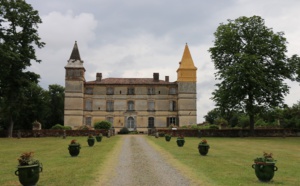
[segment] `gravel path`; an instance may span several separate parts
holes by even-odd
[[[136,135],[132,135],[130,136],[122,136],[123,143],[122,148],[120,151],[118,162],[116,162],[116,166],[113,168],[115,173],[116,173],[114,177],[110,179],[111,180],[104,185],[113,186],[145,186],[152,185],[150,186],[166,185],[179,186],[190,185],[190,181],[182,175],[179,171],[174,168],[164,160],[162,156],[148,143],[144,136]]]

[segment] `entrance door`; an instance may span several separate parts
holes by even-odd
[[[135,130],[135,125],[134,118],[133,117],[129,117],[127,120],[127,128],[131,131]]]

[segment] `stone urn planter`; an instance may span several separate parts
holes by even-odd
[[[87,140],[89,146],[92,147],[93,146],[95,142],[95,138],[91,135],[90,134]]]
[[[73,157],[75,157],[79,155],[81,147],[79,143],[76,142],[76,140],[72,140],[70,144],[69,143],[68,151],[69,149],[69,154]]]
[[[101,133],[95,137],[97,142],[101,142],[102,140],[103,135]]]
[[[198,150],[200,154],[204,156],[207,155],[208,152],[210,147],[208,143],[207,144],[207,140],[203,139],[198,145]]]
[[[167,134],[165,134],[165,140],[168,142],[171,140],[172,136],[173,135]]]
[[[183,136],[179,136],[176,141],[176,142],[178,146],[179,147],[183,147],[185,142],[185,140]]]
[[[17,166],[17,170],[15,171],[15,175],[18,176],[19,180],[20,183],[24,186],[29,186],[36,185],[39,179],[39,173],[42,172],[42,165],[38,160],[34,160],[33,157],[33,152],[26,152],[22,154],[18,160],[19,161],[19,165]]]
[[[254,160],[254,165],[253,163],[252,167],[255,171],[255,174],[258,179],[263,182],[269,182],[274,176],[275,171],[276,171],[279,169],[275,166],[276,160],[273,159],[272,154],[273,153],[264,153],[263,157],[259,157]]]

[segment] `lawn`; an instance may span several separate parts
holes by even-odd
[[[120,142],[120,137],[115,136],[110,138],[103,137],[102,142],[95,142],[94,147],[89,147],[87,143],[87,137],[67,137],[66,139],[58,138],[24,138],[20,139],[12,138],[14,139],[0,138],[0,173],[1,177],[0,182],[0,186],[20,185],[18,178],[14,173],[18,164],[17,159],[23,152],[33,151],[35,159],[38,159],[43,165],[43,171],[40,175],[38,185],[56,186],[61,185],[65,185],[80,186],[89,185],[99,177],[99,173],[101,173],[101,169],[104,161],[111,152],[119,140]],[[81,145],[81,150],[78,157],[70,157],[68,150],[68,145],[72,139],[76,139]]]
[[[174,165],[196,182],[202,185],[219,185],[224,186],[251,185],[279,185],[294,186],[299,185],[300,181],[299,171],[300,169],[300,138],[206,138],[210,146],[209,152],[207,156],[201,156],[198,151],[197,146],[201,139],[189,137],[185,138],[185,143],[184,147],[177,147],[176,138],[172,137],[171,142],[166,142],[164,138],[160,137],[161,138],[148,137],[152,145],[157,149]],[[254,169],[252,169],[253,159],[257,157],[262,156],[263,152],[272,152],[274,157],[277,161],[276,165],[278,168],[273,179],[268,183],[259,182],[255,175]]]

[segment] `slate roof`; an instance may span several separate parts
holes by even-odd
[[[173,85],[177,83],[175,82],[167,82],[162,80],[156,81],[153,80],[153,78],[106,78],[99,81],[90,81],[85,83],[85,84],[92,85],[102,84],[119,85],[142,85],[146,84],[149,85]]]

